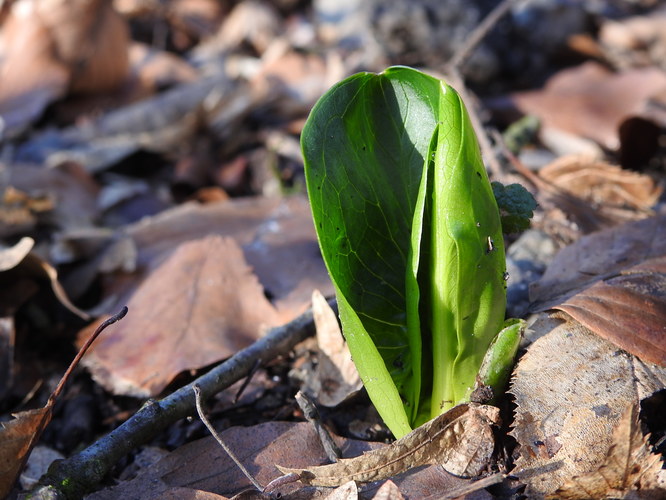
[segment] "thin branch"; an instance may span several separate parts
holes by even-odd
[[[470,32],[462,46],[457,50],[451,58],[448,64],[452,67],[460,70],[462,66],[468,59],[471,54],[478,45],[483,39],[497,23],[509,10],[514,4],[522,0],[503,0],[483,19],[481,23]]]
[[[53,405],[63,389],[71,374],[92,344],[102,332],[104,330],[109,326],[115,323],[125,317],[128,311],[127,306],[124,306],[118,313],[112,316],[100,324],[79,350],[77,354],[70,364],[67,370],[60,380],[57,386],[49,398],[46,406]]]
[[[334,463],[338,461],[342,456],[341,451],[326,428],[322,424],[318,411],[313,400],[302,391],[298,391],[295,398],[307,421],[313,425],[317,433],[321,443],[329,460]]]
[[[245,390],[248,386],[257,371],[261,365],[261,360],[257,359],[254,364],[247,376],[244,380],[236,394],[233,400],[233,403],[236,404],[239,400]]]
[[[205,415],[202,405],[201,390],[199,386],[195,385],[192,388],[195,395],[195,402],[197,411],[200,418],[209,431],[218,443],[240,470],[258,491],[263,491],[263,487],[246,468],[231,449],[225,443]]]
[[[265,336],[192,382],[159,401],[148,400],[139,411],[120,426],[79,453],[67,459],[54,463],[32,493],[33,498],[39,498],[41,489],[51,499],[76,499],[95,489],[118,461],[134,449],[150,440],[175,422],[195,413],[195,399],[192,387],[198,385],[204,398],[208,398],[246,376],[251,370],[257,359],[266,362],[288,352],[297,344],[314,333],[312,311],[310,310],[288,324],[273,329]]]

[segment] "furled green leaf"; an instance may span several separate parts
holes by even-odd
[[[498,211],[467,113],[457,92],[439,80],[409,68],[393,67],[379,74],[360,73],[335,85],[315,106],[302,133],[307,185],[322,253],[336,290],[343,329],[355,362],[373,403],[396,437],[469,397],[483,356],[502,323],[505,307],[504,252]]]

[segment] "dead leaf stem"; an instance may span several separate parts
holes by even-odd
[[[258,491],[263,491],[263,487],[261,485],[247,469],[234,453],[221,438],[213,426],[207,418],[204,412],[201,399],[201,388],[195,384],[192,388],[195,395],[195,402],[198,415],[204,424],[215,439],[225,452]]]
[[[78,365],[80,361],[92,344],[105,329],[125,317],[128,311],[128,309],[125,305],[120,311],[103,322],[96,328],[92,335],[90,335],[82,347],[81,347],[65,373],[49,398],[46,406],[49,407],[54,405],[56,400],[60,395],[66,383],[69,379],[73,371]]]
[[[303,412],[304,416],[314,427],[325,451],[327,457],[331,462],[335,462],[342,457],[341,451],[326,428],[322,424],[318,411],[313,400],[303,392],[299,391],[295,396],[296,401]]]
[[[120,426],[79,453],[67,459],[55,463],[32,492],[32,498],[69,499],[81,498],[85,493],[93,491],[118,461],[134,449],[147,442],[176,421],[195,413],[195,399],[192,387],[196,384],[201,388],[202,397],[209,398],[247,375],[257,360],[267,361],[287,352],[304,339],[314,334],[314,325],[311,309],[288,324],[273,329],[265,336],[192,382],[159,401],[148,400],[138,412]]]

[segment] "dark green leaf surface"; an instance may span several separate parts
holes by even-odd
[[[530,192],[525,189],[521,184],[514,184],[504,185],[498,182],[491,182],[493,192],[500,210],[503,233],[508,234],[519,233],[528,229],[530,225],[530,221],[537,206],[536,201]]]
[[[323,255],[337,291],[347,304],[339,304],[342,323],[353,324],[358,328],[344,328],[353,357],[363,356],[364,362],[356,365],[373,400],[381,398],[401,407],[404,399],[407,409],[404,416],[395,416],[395,424],[388,423],[394,419],[381,414],[393,431],[399,427],[401,434],[410,430],[409,421],[418,400],[418,382],[413,373],[415,363],[409,345],[406,320],[405,278],[410,247],[413,214],[422,174],[424,161],[436,123],[435,113],[440,81],[406,68],[392,68],[379,75],[367,73],[356,75],[336,85],[314,108],[303,132],[302,146],[306,163],[307,183],[315,222]],[[398,392],[387,391],[379,375],[383,370],[394,380]],[[369,336],[375,349],[366,345]],[[367,371],[362,365],[371,363]],[[365,348],[354,348],[361,343]]]

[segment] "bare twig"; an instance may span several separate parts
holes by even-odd
[[[147,442],[174,422],[195,413],[195,399],[192,387],[196,383],[201,389],[202,397],[208,398],[246,376],[258,358],[263,363],[291,350],[295,345],[314,333],[313,319],[311,310],[286,325],[274,329],[250,346],[240,351],[230,358],[190,384],[179,389],[170,395],[159,401],[148,401],[137,413],[116,429],[79,453],[65,460],[54,463],[47,474],[40,479],[40,483],[31,494],[36,498],[42,489],[50,499],[73,499],[82,497],[85,493],[93,491],[118,461],[134,449]]]
[[[70,364],[67,370],[60,380],[53,392],[48,399],[47,406],[54,404],[56,399],[58,398],[71,374],[92,344],[102,332],[104,329],[125,317],[128,311],[127,306],[124,306],[121,311],[102,322],[90,336],[79,350],[77,354]]]
[[[483,39],[497,23],[509,10],[513,4],[522,0],[503,0],[489,13],[475,29],[470,32],[462,46],[456,51],[449,61],[449,65],[454,68],[460,70],[473,51]]]
[[[247,469],[221,438],[205,415],[202,405],[201,396],[201,390],[199,386],[195,384],[192,388],[194,392],[196,408],[199,416],[202,421],[212,435],[231,459],[252,484],[258,491],[263,491],[263,487],[261,485]]]
[[[234,404],[238,402],[241,396],[247,387],[260,366],[261,366],[261,362],[258,358],[254,364],[252,368],[238,390],[233,400]]]
[[[336,462],[342,455],[339,448],[327,430],[322,424],[320,419],[319,414],[314,402],[307,395],[300,391],[296,394],[295,398],[305,417],[314,427],[322,444],[328,459],[332,462]]]

